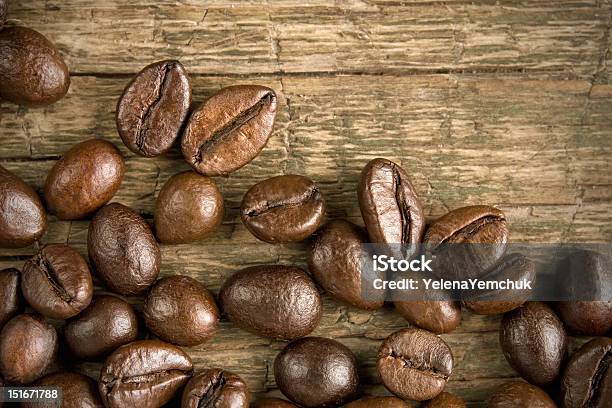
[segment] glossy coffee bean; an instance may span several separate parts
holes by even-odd
[[[112,203],[105,206],[97,212],[89,225],[88,236],[88,253],[98,275],[111,290],[123,295],[132,295],[141,293],[154,283],[158,276],[160,270],[161,254],[160,249],[146,221],[133,210],[119,203]]]
[[[321,319],[322,309],[322,302],[316,286],[310,277],[298,267],[277,265],[265,265],[246,268],[236,273],[225,282],[219,294],[220,305],[225,315],[236,325],[248,331],[264,337],[289,340],[308,335],[315,329]]]
[[[126,146],[133,152],[146,157],[157,156],[169,150],[179,135],[188,113],[191,102],[191,89],[185,68],[178,61],[166,60],[151,64],[140,71],[126,87],[118,102],[116,112],[116,121],[118,132]]]
[[[467,408],[467,406],[463,400],[457,396],[447,392],[443,392],[433,399],[428,401],[424,403],[423,408]]]
[[[74,220],[84,218],[92,214],[110,200],[115,194],[121,185],[125,171],[125,167],[122,155],[112,143],[99,139],[90,139],[74,146],[64,154],[62,158],[55,164],[47,176],[44,193],[47,206],[50,212],[56,214],[58,218],[66,220]]]
[[[53,327],[44,320],[41,316],[29,314],[22,314],[15,317],[5,324],[0,334],[0,371],[6,381],[19,384],[28,384],[43,376],[46,370],[52,362],[58,347],[57,333]]]
[[[535,385],[547,385],[553,382],[559,374],[560,368],[565,356],[567,343],[565,330],[561,322],[550,307],[540,302],[530,302],[519,308],[505,314],[502,320],[500,332],[500,343],[507,361],[524,379]]]
[[[247,386],[239,376],[231,372],[214,368],[205,370],[194,376],[186,385],[182,395],[181,408],[200,408],[204,407],[225,408],[248,408],[250,401],[250,393]]]
[[[407,402],[402,400],[396,397],[390,397],[387,396],[383,397],[365,397],[358,400],[352,402],[344,406],[344,408],[409,408],[412,406]]]
[[[487,403],[487,408],[556,408],[556,405],[546,392],[536,386],[523,382],[514,381],[502,384],[490,398]]]
[[[254,408],[298,408],[298,406],[288,401],[278,398],[263,398],[258,401],[254,404]]]
[[[276,383],[284,395],[297,404],[304,407],[335,407],[350,400],[357,390],[359,381],[356,358],[352,352],[344,345],[334,340],[320,337],[307,337],[290,342],[277,356],[274,363],[274,372]]]
[[[172,398],[187,382],[192,375],[193,365],[188,355],[178,347],[156,340],[141,340],[122,346],[109,356],[101,370],[98,386],[104,405],[108,408],[136,407],[141,408],[158,408],[169,402]]]
[[[84,360],[94,360],[105,356],[121,346],[136,340],[138,333],[138,322],[136,314],[132,307],[125,301],[115,296],[105,295],[95,296],[89,307],[76,317],[68,322],[64,329],[64,337],[69,350],[76,358]]]
[[[525,303],[532,294],[532,290],[492,290],[485,293],[482,291],[465,301],[464,304],[473,313],[485,315],[491,315],[505,313],[515,309]],[[484,281],[501,282],[507,279],[516,282],[524,280],[529,281],[535,286],[536,271],[534,262],[522,255],[518,254],[510,254],[502,259],[496,266],[483,277]]]
[[[67,319],[76,315],[86,308],[91,301],[93,294],[93,286],[91,273],[88,265],[84,258],[74,249],[64,244],[53,244],[45,246],[32,258],[24,263],[21,288],[25,299],[36,311],[52,319]]]
[[[395,301],[394,305],[399,314],[412,324],[419,327],[433,332],[437,334],[447,333],[452,331],[458,327],[461,321],[461,308],[459,302],[449,301],[432,301],[425,300],[421,301]]]
[[[176,344],[186,346],[193,346],[209,340],[215,333],[218,327],[220,314],[213,297],[203,285],[191,277],[175,275],[160,279],[151,289],[145,298],[144,309],[144,316],[147,327],[157,336],[163,340]]]
[[[23,304],[21,296],[20,283],[21,278],[18,270],[13,268],[0,270],[0,331],[5,324],[22,310]]]
[[[348,221],[339,219],[331,221],[318,231],[310,250],[308,260],[309,268],[315,280],[328,292],[335,298],[362,309],[374,309],[381,308],[385,302],[383,294],[370,300],[362,296],[361,277],[362,245],[367,242],[367,236],[361,228]]]
[[[282,175],[265,180],[256,184],[248,190],[242,201],[240,212],[242,221],[252,234],[261,240],[270,243],[295,242],[304,240],[314,233],[321,223],[325,214],[325,203],[317,185],[308,178],[297,175]]]
[[[33,386],[61,389],[62,395],[62,399],[61,408],[105,408],[100,398],[97,387],[96,382],[90,378],[81,374],[68,372],[61,372],[46,376],[37,381]],[[21,408],[57,408],[57,402],[48,400],[41,402],[36,402],[22,403]]]
[[[560,399],[564,408],[600,408],[609,407],[612,400],[612,338],[601,337],[593,339],[585,344],[572,355],[566,367],[561,380]]]
[[[70,83],[70,78],[67,66],[55,45],[39,32],[29,28],[19,26],[3,27],[0,33],[0,84],[0,98],[20,105],[35,106],[51,104],[62,98],[67,93]]]
[[[156,201],[155,212],[155,226],[157,238],[163,243],[172,244],[188,243],[200,240],[214,232],[221,224],[224,214],[224,206],[223,197],[218,187],[212,179],[190,171],[173,175],[163,186]]]
[[[192,113],[187,123],[182,140],[182,152],[188,163],[198,172],[207,176],[226,175],[246,165],[256,157],[266,144],[271,134],[276,113],[277,97],[272,89],[255,85],[238,85],[224,88],[211,97]]]
[[[35,190],[14,174],[0,166],[0,247],[9,248],[18,248],[28,246],[41,238],[47,229],[47,217],[41,201]]]
[[[453,370],[453,356],[450,348],[441,338],[430,332],[420,329],[403,329],[392,334],[384,340],[378,353],[377,369],[383,383],[387,389],[400,398],[420,401],[432,399],[442,392]]]

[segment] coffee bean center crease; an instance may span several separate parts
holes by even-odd
[[[320,195],[318,187],[312,186],[302,194],[302,195],[272,202],[268,201],[263,202],[258,206],[247,211],[247,216],[252,217],[256,217],[279,208],[296,207],[312,201],[316,202],[316,201],[320,200]]]
[[[57,273],[54,269],[50,262],[41,255],[38,255],[35,261],[37,266],[44,274],[53,289],[63,301],[69,303],[75,298],[69,293],[68,293],[62,284]]]
[[[173,65],[174,64],[168,63],[163,66],[158,75],[158,79],[156,85],[156,96],[152,103],[148,105],[146,109],[143,113],[138,122],[138,136],[136,140],[136,145],[140,151],[144,151],[144,146],[146,139],[146,133],[150,130],[148,123],[152,113],[154,112],[161,101],[170,82],[170,78],[169,72]]]

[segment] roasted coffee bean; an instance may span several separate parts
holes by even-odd
[[[76,317],[67,323],[64,329],[64,335],[69,351],[77,358],[85,360],[91,360],[106,356],[120,346],[136,340],[138,333],[138,320],[133,308],[125,301],[115,296],[105,295],[95,296],[89,307]]]
[[[564,408],[600,408],[609,407],[612,400],[612,338],[601,337],[593,339],[585,344],[572,355],[565,369],[561,382],[560,397]]]
[[[110,200],[115,194],[119,188],[123,179],[125,167],[122,155],[114,145],[101,139],[90,139],[74,146],[64,154],[62,158],[55,164],[47,176],[44,195],[49,211],[56,214],[60,219],[69,220],[81,219],[92,214]]]
[[[381,308],[384,303],[384,292],[376,292],[367,297],[363,296],[361,284],[362,283],[361,268],[363,253],[362,245],[367,242],[367,236],[361,228],[345,220],[340,219],[329,222],[318,232],[310,250],[308,261],[309,268],[315,280],[328,292],[334,297],[351,305],[364,309],[374,309]]]
[[[225,408],[248,408],[250,401],[250,393],[247,386],[239,376],[231,372],[214,368],[205,370],[193,377],[187,384],[183,392],[181,408],[200,408],[204,407]]]
[[[220,291],[219,299],[222,310],[233,323],[246,330],[264,337],[289,340],[305,336],[312,332],[319,323],[322,312],[322,302],[316,286],[310,277],[298,267],[277,265],[266,265],[246,268],[236,273],[227,280]]]
[[[141,408],[159,408],[168,402],[187,382],[192,375],[193,365],[188,355],[178,347],[156,340],[141,340],[122,346],[109,356],[101,370],[98,386],[104,405],[108,408],[136,407]]]
[[[144,316],[147,327],[157,336],[163,340],[176,344],[186,346],[193,346],[209,340],[215,333],[218,327],[220,314],[213,297],[205,287],[194,279],[187,276],[174,275],[159,280],[151,289],[146,297],[144,305]]]
[[[187,123],[182,140],[182,152],[188,163],[199,173],[210,176],[226,175],[246,165],[256,157],[266,144],[271,134],[276,113],[277,97],[273,90],[266,87],[254,85],[238,85],[224,88],[211,97],[192,113]]]
[[[4,325],[21,311],[23,304],[21,296],[20,283],[20,274],[18,270],[13,268],[0,270],[0,331]]]
[[[256,184],[248,190],[242,201],[241,208],[241,219],[250,232],[262,241],[273,243],[294,242],[304,240],[314,233],[321,223],[325,214],[325,203],[317,185],[308,178],[297,175],[282,175],[265,180]]]
[[[254,408],[298,408],[298,406],[288,401],[278,398],[263,398],[255,403]]]
[[[423,408],[467,408],[465,402],[460,398],[450,393],[446,392],[443,392],[435,398],[424,403]]]
[[[491,396],[487,403],[487,408],[556,408],[556,405],[550,397],[543,390],[536,386],[523,382],[514,381],[503,384],[498,388],[493,396]]]
[[[356,358],[352,352],[344,345],[334,340],[318,337],[307,337],[290,342],[277,356],[274,363],[274,372],[276,383],[284,395],[297,404],[304,407],[335,407],[351,399],[357,391],[359,381]]]
[[[385,387],[400,398],[420,401],[432,399],[442,392],[453,370],[453,356],[450,348],[441,338],[430,332],[420,329],[404,329],[393,333],[385,339],[378,353],[377,369]]]
[[[467,296],[469,300],[464,301],[465,306],[475,314],[490,315],[505,313],[515,309],[525,303],[531,295],[532,289],[518,290],[502,290],[498,289],[485,292],[479,291],[471,295],[468,291]],[[535,285],[536,272],[534,263],[523,255],[517,254],[510,254],[502,259],[494,268],[483,277],[483,280],[493,282],[502,282],[506,280],[515,281],[530,281],[534,287]]]
[[[24,263],[21,288],[25,299],[36,311],[52,319],[67,319],[76,315],[86,308],[91,301],[93,293],[93,286],[91,273],[87,262],[77,251],[65,244],[51,244],[44,247],[32,258]]]
[[[22,314],[15,317],[5,324],[0,334],[0,369],[6,381],[19,384],[27,384],[36,380],[44,375],[45,371],[53,361],[58,347],[57,334],[54,328],[44,320],[41,316],[29,314]]]
[[[188,243],[200,240],[214,232],[222,222],[224,214],[224,206],[223,197],[215,182],[211,179],[191,171],[187,171],[173,176],[165,184],[161,190],[157,199],[155,209],[155,226],[157,238],[163,243],[172,244]]]
[[[420,243],[425,226],[425,217],[422,206],[406,172],[398,165],[386,159],[378,158],[369,162],[362,171],[361,178],[358,188],[358,201],[368,234],[372,242],[384,244],[413,245]],[[409,254],[414,253],[418,248],[408,248]],[[392,249],[392,253],[398,251]]]
[[[61,408],[105,408],[100,398],[97,387],[96,382],[90,378],[81,374],[68,372],[62,372],[46,376],[37,381],[34,385],[36,387],[61,389],[62,395],[62,399]],[[22,408],[57,408],[57,401],[47,400],[40,402],[28,402],[20,404]]]
[[[399,314],[412,324],[419,327],[433,332],[437,334],[447,333],[452,331],[459,326],[461,319],[461,308],[459,302],[447,300],[447,301],[420,300],[418,301],[395,301],[394,305]]]
[[[496,208],[481,205],[458,208],[452,211],[433,222],[426,232],[424,238],[425,249],[431,257],[436,256],[432,264],[432,271],[442,278],[453,279],[480,278],[485,274],[502,258],[506,250],[509,233],[504,213]]]
[[[178,137],[188,113],[191,102],[191,89],[185,68],[178,61],[166,60],[151,64],[140,71],[126,87],[118,102],[116,110],[116,121],[118,132],[126,146],[133,152],[146,157],[157,156],[169,150],[174,142]]]
[[[0,29],[0,84],[0,98],[21,105],[35,106],[51,104],[59,100],[67,93],[70,83],[69,71],[60,53],[54,44],[39,32],[29,28],[18,26],[13,26]]]
[[[358,400],[352,402],[344,406],[344,408],[409,408],[412,406],[407,402],[402,400],[396,397],[390,397],[387,396],[383,397],[365,397]]]
[[[0,247],[11,248],[27,247],[42,237],[47,228],[47,217],[41,201],[35,190],[15,175],[4,168],[0,165]]]
[[[138,214],[130,208],[118,203],[111,203],[100,209],[89,224],[88,237],[88,247],[89,257],[93,264],[98,275],[111,290],[123,295],[132,295],[141,293],[154,283],[158,276],[160,270],[161,254],[160,249],[146,221]]]
[[[540,302],[528,302],[523,306],[505,314],[502,320],[500,334],[500,343],[507,361],[523,378],[535,385],[547,385],[553,382],[558,376],[566,351],[567,340],[565,331],[561,322],[550,307]]]

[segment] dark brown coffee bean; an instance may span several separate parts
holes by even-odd
[[[193,377],[187,384],[183,392],[182,399],[181,408],[201,408],[205,407],[224,408],[248,408],[251,396],[247,386],[239,376],[231,372],[214,368],[205,370]]]
[[[451,332],[458,327],[461,321],[461,307],[459,302],[448,300],[439,301],[427,300],[420,300],[416,301],[395,301],[394,305],[399,314],[412,324],[419,327],[433,332],[438,334]]]
[[[304,407],[334,407],[342,404],[351,399],[357,391],[359,381],[356,358],[352,352],[344,345],[334,340],[320,337],[307,337],[290,342],[277,356],[274,363],[274,374],[277,385],[284,395],[297,404]]]
[[[91,139],[76,145],[66,152],[60,160],[56,163],[48,174],[45,186],[45,198],[49,211],[57,215],[59,219],[70,220],[81,219],[92,214],[110,200],[115,194],[119,188],[123,179],[125,167],[122,155],[114,145],[101,139]]]
[[[106,356],[120,346],[136,340],[138,333],[138,320],[133,308],[125,301],[115,296],[105,295],[95,296],[89,307],[72,320],[67,323],[64,329],[64,338],[71,353],[77,358],[85,360],[91,360]]]
[[[310,277],[298,267],[277,265],[266,265],[247,268],[236,273],[227,280],[220,291],[219,299],[222,310],[234,324],[248,331],[264,337],[289,340],[305,336],[312,332],[319,323],[322,312],[322,302],[316,286]]]
[[[76,315],[86,308],[89,304],[93,295],[93,286],[91,273],[87,262],[77,251],[65,244],[51,244],[44,247],[32,258],[24,263],[21,287],[25,300],[38,312],[52,319],[67,319]]]
[[[0,369],[6,381],[19,384],[27,384],[36,380],[44,375],[45,371],[53,361],[58,347],[57,334],[54,328],[44,320],[41,316],[29,314],[22,314],[15,317],[5,324],[0,334]]]
[[[609,407],[612,400],[612,339],[606,337],[594,338],[585,344],[572,355],[565,369],[561,382],[560,397],[564,408],[600,408]]]
[[[46,376],[37,381],[33,386],[44,388],[44,387],[61,389],[62,395],[62,399],[61,408],[105,408],[100,398],[97,387],[96,382],[90,378],[81,374],[66,372],[62,372]],[[56,401],[47,400],[42,402],[29,402],[20,404],[22,408],[57,408],[58,406]]]
[[[187,123],[182,140],[182,152],[188,163],[199,173],[210,176],[221,175],[226,175],[246,165],[256,157],[266,144],[271,134],[276,113],[277,97],[273,90],[266,87],[254,85],[238,85],[224,88],[210,98],[192,113]]]
[[[424,403],[423,408],[468,408],[464,401],[460,398],[452,394],[447,392],[443,392],[433,399],[428,401]]]
[[[224,207],[223,196],[214,181],[210,178],[203,176],[191,171],[187,171],[173,176],[167,181],[161,190],[157,199],[155,209],[155,226],[157,237],[162,243],[173,244],[187,243],[201,240],[215,231],[222,222],[224,214]]]
[[[556,405],[550,397],[543,390],[536,386],[522,382],[515,381],[503,384],[497,389],[494,395],[489,398],[487,405],[488,408],[556,408]]]
[[[523,306],[505,314],[502,320],[500,332],[500,343],[507,361],[523,378],[535,385],[547,385],[553,382],[558,376],[566,351],[567,340],[565,331],[561,322],[549,306],[539,302],[528,302]]]
[[[154,283],[158,276],[160,270],[161,254],[160,249],[146,221],[138,214],[130,208],[118,203],[111,203],[99,210],[90,223],[88,233],[88,247],[89,257],[93,264],[98,275],[111,290],[123,295],[132,295],[141,293]]]
[[[396,397],[375,397],[365,397],[358,400],[352,402],[344,406],[344,408],[409,408],[412,406],[407,402],[402,400]]]
[[[67,93],[70,83],[70,78],[67,66],[55,45],[39,32],[29,28],[17,26],[3,28],[0,32],[0,84],[0,98],[21,105],[35,106],[51,104],[59,100]]]
[[[141,408],[158,408],[169,402],[172,398],[187,382],[192,374],[193,366],[190,357],[178,347],[156,340],[141,340],[122,346],[109,356],[101,370],[98,386],[104,405],[108,408],[136,407]]]
[[[363,255],[362,245],[367,242],[367,237],[363,229],[345,220],[333,220],[327,224],[318,232],[310,250],[308,261],[309,268],[315,280],[328,292],[334,297],[351,305],[364,309],[376,309],[382,307],[384,303],[384,293],[377,294],[375,298],[369,299],[363,297],[361,284],[361,266]]]
[[[288,401],[278,398],[263,398],[255,403],[254,408],[298,408],[298,406]]]
[[[387,389],[400,398],[420,401],[432,399],[442,392],[453,370],[453,356],[450,348],[441,338],[430,332],[420,329],[404,329],[393,333],[385,339],[380,348],[378,354],[377,369],[383,383]]]
[[[295,175],[283,175],[268,179],[256,184],[248,190],[242,201],[241,208],[241,219],[250,232],[262,241],[272,243],[295,242],[304,240],[314,233],[321,223],[325,214],[325,203],[317,185],[306,177]]]
[[[220,314],[213,297],[205,287],[194,279],[187,276],[174,275],[159,280],[150,290],[145,300],[144,307],[144,316],[147,327],[157,336],[166,341],[183,346],[194,346],[209,340],[215,333],[218,327]]]
[[[15,175],[4,168],[0,165],[0,247],[9,248],[16,248],[25,247],[30,245],[41,238],[47,229],[47,217],[41,201],[35,190]]]
[[[13,268],[0,270],[0,331],[5,324],[22,310],[23,304],[21,296],[20,283],[20,274],[18,270]]]
[[[116,121],[118,132],[126,146],[133,152],[146,157],[151,157],[159,155],[169,150],[174,142],[178,137],[188,113],[191,102],[191,89],[185,68],[178,61],[166,60],[151,64],[140,71],[126,87],[118,102],[116,112]]]

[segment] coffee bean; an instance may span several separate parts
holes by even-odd
[[[132,295],[141,293],[154,283],[160,271],[161,254],[160,249],[146,221],[138,214],[130,208],[118,203],[111,203],[100,209],[89,224],[88,237],[88,248],[89,256],[99,276],[110,289],[122,295]]]
[[[187,171],[173,176],[167,181],[161,190],[157,199],[155,209],[155,222],[156,234],[161,243],[176,244],[194,242],[202,239],[214,232],[222,222],[224,214],[224,206],[223,197],[215,182],[211,179],[191,171]]]
[[[0,331],[5,324],[22,310],[23,304],[21,296],[20,283],[20,274],[18,270],[13,268],[0,270]]]
[[[32,258],[24,263],[21,288],[25,299],[35,310],[43,315],[53,319],[67,319],[76,315],[86,308],[91,301],[93,293],[93,284],[90,270],[86,261],[77,251],[65,244],[53,244],[45,246]]]
[[[459,302],[448,300],[433,301],[433,300],[419,300],[415,301],[395,301],[394,305],[399,314],[412,324],[419,327],[433,332],[438,334],[451,332],[458,327],[461,321],[461,308]]]
[[[174,142],[178,137],[188,113],[191,102],[191,89],[185,68],[177,61],[169,60],[152,63],[139,72],[126,87],[118,102],[116,110],[116,121],[118,132],[126,146],[133,152],[146,157],[157,156],[169,150]]]
[[[207,176],[226,175],[246,165],[256,157],[266,144],[271,134],[276,113],[277,97],[273,90],[266,87],[254,85],[238,85],[224,88],[211,97],[192,113],[187,123],[182,140],[182,152],[188,163],[198,172]]]
[[[250,232],[262,241],[273,243],[295,242],[304,240],[314,233],[321,223],[325,214],[325,203],[317,185],[308,178],[297,175],[282,175],[265,180],[256,184],[248,190],[242,201],[241,208],[241,219]]]
[[[190,357],[178,347],[156,340],[141,340],[122,346],[109,356],[101,370],[98,386],[104,405],[108,408],[136,407],[141,408],[159,408],[168,402],[187,382],[192,374],[193,366]]]
[[[561,380],[560,397],[564,408],[600,408],[609,407],[612,400],[612,339],[605,337],[593,339],[585,344],[572,355],[566,367]]]
[[[409,408],[412,406],[407,402],[402,400],[396,397],[365,397],[358,400],[352,402],[344,406],[344,408]]]
[[[219,298],[222,310],[234,324],[248,331],[264,337],[289,340],[308,335],[315,329],[321,319],[322,309],[322,302],[316,286],[310,277],[298,267],[277,265],[267,265],[246,268],[236,273],[227,280],[220,291]]]
[[[147,327],[157,336],[166,341],[183,346],[194,346],[209,340],[216,332],[219,322],[219,312],[213,297],[205,287],[194,279],[187,276],[174,275],[159,280],[151,289],[146,297],[144,305],[144,316]]]
[[[487,408],[556,408],[556,405],[550,397],[543,390],[536,386],[522,382],[515,381],[502,384],[490,398],[487,404]]]
[[[356,358],[352,352],[344,345],[334,340],[318,337],[307,337],[290,342],[277,356],[274,363],[274,374],[277,385],[284,395],[297,404],[304,407],[335,407],[351,399],[357,391],[359,381]]]
[[[61,408],[105,408],[100,398],[97,387],[96,382],[90,378],[81,374],[68,372],[62,372],[46,376],[37,381],[34,385],[36,387],[61,388],[62,396]],[[48,400],[40,402],[29,402],[20,404],[22,408],[58,408],[57,401]]]
[[[364,309],[374,309],[381,308],[384,303],[384,293],[377,293],[375,298],[367,299],[362,296],[361,277],[361,265],[364,254],[362,245],[367,242],[367,237],[363,229],[345,220],[340,219],[329,222],[318,232],[310,250],[308,261],[309,268],[315,280],[328,292],[334,297],[351,305]]]
[[[278,398],[263,398],[255,403],[254,408],[298,408],[297,405],[285,400]]]
[[[453,370],[453,356],[450,348],[441,338],[430,332],[420,329],[404,329],[393,333],[385,339],[378,353],[377,369],[383,383],[387,389],[400,398],[420,401],[432,399],[442,392]]]
[[[93,360],[105,356],[120,346],[136,340],[138,333],[138,320],[133,308],[125,301],[115,296],[105,295],[95,296],[89,307],[76,317],[67,323],[64,329],[64,335],[69,351],[77,358],[85,360]]]
[[[469,291],[467,294],[469,300],[464,301],[464,305],[474,313],[478,314],[487,315],[501,314],[515,309],[525,303],[532,294],[532,290],[498,290],[483,291],[470,295]],[[506,280],[515,281],[520,281],[525,280],[530,281],[535,285],[536,272],[534,263],[523,255],[517,254],[510,254],[502,259],[496,266],[483,277],[483,281],[502,282]]]
[[[467,408],[467,406],[463,400],[457,396],[447,392],[443,392],[435,398],[424,403],[423,408]]]
[[[239,376],[231,372],[214,368],[205,370],[193,377],[187,384],[183,392],[181,408],[200,408],[204,407],[225,408],[248,408],[250,401],[250,393],[247,386]]]
[[[0,165],[0,247],[9,248],[16,248],[25,247],[30,245],[41,238],[47,229],[47,217],[41,201],[35,190],[15,175],[4,168]]]
[[[58,347],[57,334],[54,328],[44,320],[41,316],[29,314],[22,314],[15,317],[5,324],[0,334],[0,369],[6,381],[19,384],[27,384],[43,376],[46,370],[53,361]]]
[[[0,33],[0,82],[2,86],[0,90],[0,98],[20,105],[35,106],[51,104],[59,100],[67,93],[70,83],[69,71],[60,53],[54,44],[39,32],[29,28],[19,26],[3,27]]]
[[[81,219],[92,214],[110,200],[115,194],[119,188],[123,179],[125,167],[122,155],[114,145],[101,139],[90,139],[74,146],[64,154],[62,158],[56,163],[48,174],[45,186],[45,199],[49,211],[57,215],[59,219],[70,220]]]
[[[557,378],[565,355],[567,342],[565,331],[561,322],[549,306],[539,302],[528,302],[523,306],[505,314],[502,320],[500,334],[500,343],[507,361],[523,378],[535,385],[547,385],[551,383]]]

